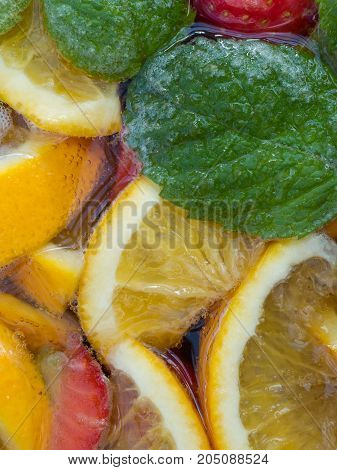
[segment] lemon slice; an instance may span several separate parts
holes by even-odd
[[[186,391],[176,377],[159,357],[135,340],[126,340],[113,347],[106,357],[106,361],[112,369],[112,375],[111,380],[114,387],[114,404],[116,408],[111,415],[119,417],[107,440],[107,447],[111,449],[176,449],[180,450],[197,449],[209,449],[209,444],[200,417]]]
[[[116,83],[106,83],[96,81],[88,77],[81,72],[73,69],[60,58],[52,41],[44,31],[43,23],[40,10],[40,2],[35,1],[28,11],[24,20],[0,40],[0,98],[39,127],[45,130],[66,135],[87,137],[109,135],[120,130],[121,125],[121,112]]]
[[[46,448],[50,430],[50,412],[44,384],[38,371],[24,345],[11,331],[0,322],[0,448],[29,450]]]
[[[23,293],[28,298],[34,303],[46,309],[51,313],[57,316],[62,316],[70,302],[74,299],[78,285],[79,279],[83,264],[83,252],[80,250],[73,250],[58,246],[51,243],[34,253],[30,257],[25,258],[12,269],[13,273],[9,276],[13,282]]]
[[[32,133],[29,139],[12,148],[4,146],[0,159],[0,267],[17,257],[34,250],[46,243],[62,229],[72,215],[82,203],[84,193],[83,188],[89,185],[87,181],[84,185],[83,180],[95,178],[90,172],[90,166],[87,161],[92,159],[92,155],[88,150],[89,142],[74,138],[66,139]]]
[[[119,335],[126,334],[160,348],[165,348],[179,343],[184,333],[220,299],[224,297],[235,286],[261,253],[263,246],[262,242],[242,236],[223,232],[220,226],[202,221],[190,220],[184,211],[160,198],[158,187],[144,177],[140,177],[128,186],[99,223],[92,236],[85,257],[85,264],[79,290],[79,313],[83,328],[93,344],[99,348],[119,339]]]
[[[32,351],[36,351],[43,347],[48,345],[61,349],[65,349],[67,345],[70,335],[80,328],[68,317],[61,320],[53,317],[46,312],[35,308],[10,294],[4,293],[0,293],[0,320],[19,335],[24,337],[26,343]]]
[[[314,235],[302,240],[281,242],[271,245],[228,303],[220,319],[216,319],[205,340],[207,344],[202,349],[202,362],[201,385],[207,418],[215,447],[221,449],[337,449],[337,394],[336,390],[337,374],[337,358],[333,343],[336,338],[337,318],[337,245],[324,235]]]

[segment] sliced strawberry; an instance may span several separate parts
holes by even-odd
[[[92,356],[88,349],[79,340],[75,339],[66,354],[61,352],[55,352],[44,355],[42,362],[42,370],[49,385],[53,407],[53,417],[52,432],[50,449],[82,450],[88,450],[97,449],[109,426],[111,407],[111,395],[108,381],[99,364]]]
[[[304,34],[314,27],[317,18],[317,6],[313,0],[194,0],[194,5],[198,13],[200,20],[212,23],[222,27],[238,31],[247,32],[288,32],[300,34]]]

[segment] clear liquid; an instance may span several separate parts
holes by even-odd
[[[70,221],[65,229],[52,241],[61,246],[75,249],[85,247],[93,227],[101,215],[113,200],[125,186],[137,177],[141,170],[141,164],[133,152],[126,148],[116,136],[108,138],[97,139],[97,144],[103,148],[106,155],[106,164],[94,189],[89,200],[81,207],[81,211]],[[162,357],[184,386],[194,402],[197,409],[202,417],[200,402],[198,378],[198,369],[200,337],[204,322],[202,321],[186,334],[178,348],[171,349],[165,352],[156,351]],[[190,28],[189,36],[181,41],[191,40],[197,36],[204,36],[214,39],[218,37],[233,37],[239,40],[244,39],[260,39],[276,43],[287,44],[297,47],[305,48],[312,53],[319,54],[317,44],[307,37],[281,33],[271,33],[249,34],[235,32],[197,22]],[[109,434],[102,446],[104,448],[131,448],[143,433],[147,422],[142,422],[138,430],[134,427],[129,428],[124,420],[124,427],[118,422],[113,422]],[[26,139],[27,133],[32,132],[27,123],[22,120],[19,115],[14,115],[16,125],[4,138],[2,149],[21,139]],[[0,291],[9,293],[27,300],[11,281],[10,270],[16,268],[15,262],[9,267],[0,269]],[[115,386],[124,392],[127,399],[127,387],[129,393],[138,394],[130,385],[126,386],[129,378],[119,376],[113,371],[111,377],[115,382]],[[147,415],[156,418],[155,412],[148,403],[139,403],[135,413],[141,421],[142,416]],[[125,417],[129,411],[124,408],[126,401],[120,404],[115,416]],[[165,443],[164,448],[172,448],[171,436],[167,435],[160,441]],[[145,439],[141,444],[141,448],[147,448],[147,443]],[[127,83],[121,88],[124,96]],[[156,431],[152,429],[146,430],[151,433]],[[72,308],[76,312],[76,302]]]

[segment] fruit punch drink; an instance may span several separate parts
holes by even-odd
[[[78,450],[337,449],[337,127],[337,8],[334,0],[213,0],[156,0],[2,0],[0,12],[0,449],[69,449]]]

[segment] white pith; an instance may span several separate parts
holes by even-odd
[[[69,96],[55,93],[51,90],[33,83],[25,73],[20,69],[8,66],[0,55],[0,81],[1,85],[0,98],[9,105],[29,119],[36,125],[48,131],[67,135],[86,136],[108,135],[119,130],[121,123],[119,98],[117,92],[117,84],[111,84],[109,93],[101,96],[99,99],[77,102],[69,89]]]
[[[98,225],[91,239],[86,254],[84,272],[81,281],[79,300],[81,319],[89,337],[94,336],[103,349],[113,341],[117,329],[116,320],[113,310],[113,299],[115,290],[117,286],[116,274],[122,253],[133,235],[139,228],[145,216],[160,201],[159,189],[145,178],[140,178],[129,186],[119,197]],[[119,210],[123,210],[122,223],[120,216]],[[119,204],[125,199],[126,204]]]

